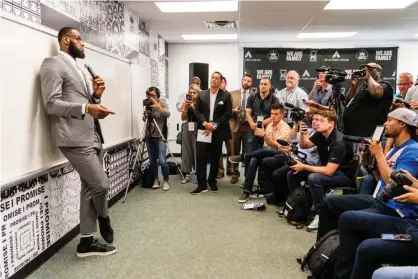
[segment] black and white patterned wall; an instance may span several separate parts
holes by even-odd
[[[79,224],[79,203],[81,182],[78,174],[69,163],[59,168],[51,170],[29,180],[10,187],[1,191],[1,205],[0,203],[2,241],[0,245],[2,252],[2,260],[0,264],[0,278],[9,278],[19,270]],[[137,152],[138,141],[132,140],[105,150],[104,158],[104,169],[108,176],[111,183],[108,194],[108,201],[114,197],[129,185],[137,183],[138,171],[132,171],[131,167]],[[150,161],[145,158],[141,168],[146,168]]]
[[[151,31],[147,23],[143,21],[132,11],[127,8],[122,1],[72,0],[0,0],[0,8],[15,15],[36,23],[58,30],[65,26],[72,26],[80,30],[85,41],[98,47],[130,60],[134,63],[138,62],[138,55],[142,55],[146,57],[150,67],[149,86],[157,86],[160,90],[164,98],[168,98],[168,69],[167,50],[163,38],[157,35],[158,39],[158,48],[151,47]],[[151,51],[157,51],[158,61],[152,59]]]

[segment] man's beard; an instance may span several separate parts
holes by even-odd
[[[246,90],[250,88],[251,86],[246,84],[241,87],[245,90]]]
[[[75,60],[75,58],[79,58],[84,59],[85,57],[85,53],[76,47],[75,42],[74,44],[71,40],[69,47],[69,52],[70,56],[72,56]]]

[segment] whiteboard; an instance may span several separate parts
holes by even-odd
[[[31,172],[65,161],[65,159],[57,148],[52,147],[48,119],[42,102],[39,75],[39,69],[44,58],[57,54],[59,49],[56,37],[57,31],[41,26],[36,26],[37,30],[6,18],[3,13],[0,19],[1,31],[1,67],[0,77],[1,111],[1,179],[2,184]],[[79,65],[86,63],[90,64],[94,71],[106,81],[106,90],[102,99],[102,104],[114,110],[116,115],[111,115],[101,121],[106,147],[132,137],[131,96],[131,75],[130,64],[125,61],[112,57],[91,49],[86,49],[86,59],[78,61]]]

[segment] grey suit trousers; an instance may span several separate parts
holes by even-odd
[[[108,216],[108,209],[107,196],[109,185],[109,180],[103,168],[103,154],[104,154],[102,146],[99,142],[97,134],[95,134],[95,142],[93,146],[89,147],[60,147],[60,150],[73,166],[75,170],[79,173],[81,181],[80,206],[80,234],[89,234],[97,231],[97,215],[104,217]]]

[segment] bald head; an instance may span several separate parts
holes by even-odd
[[[292,70],[286,74],[286,86],[288,90],[291,90],[295,88],[298,84],[300,77],[298,73],[296,71]]]

